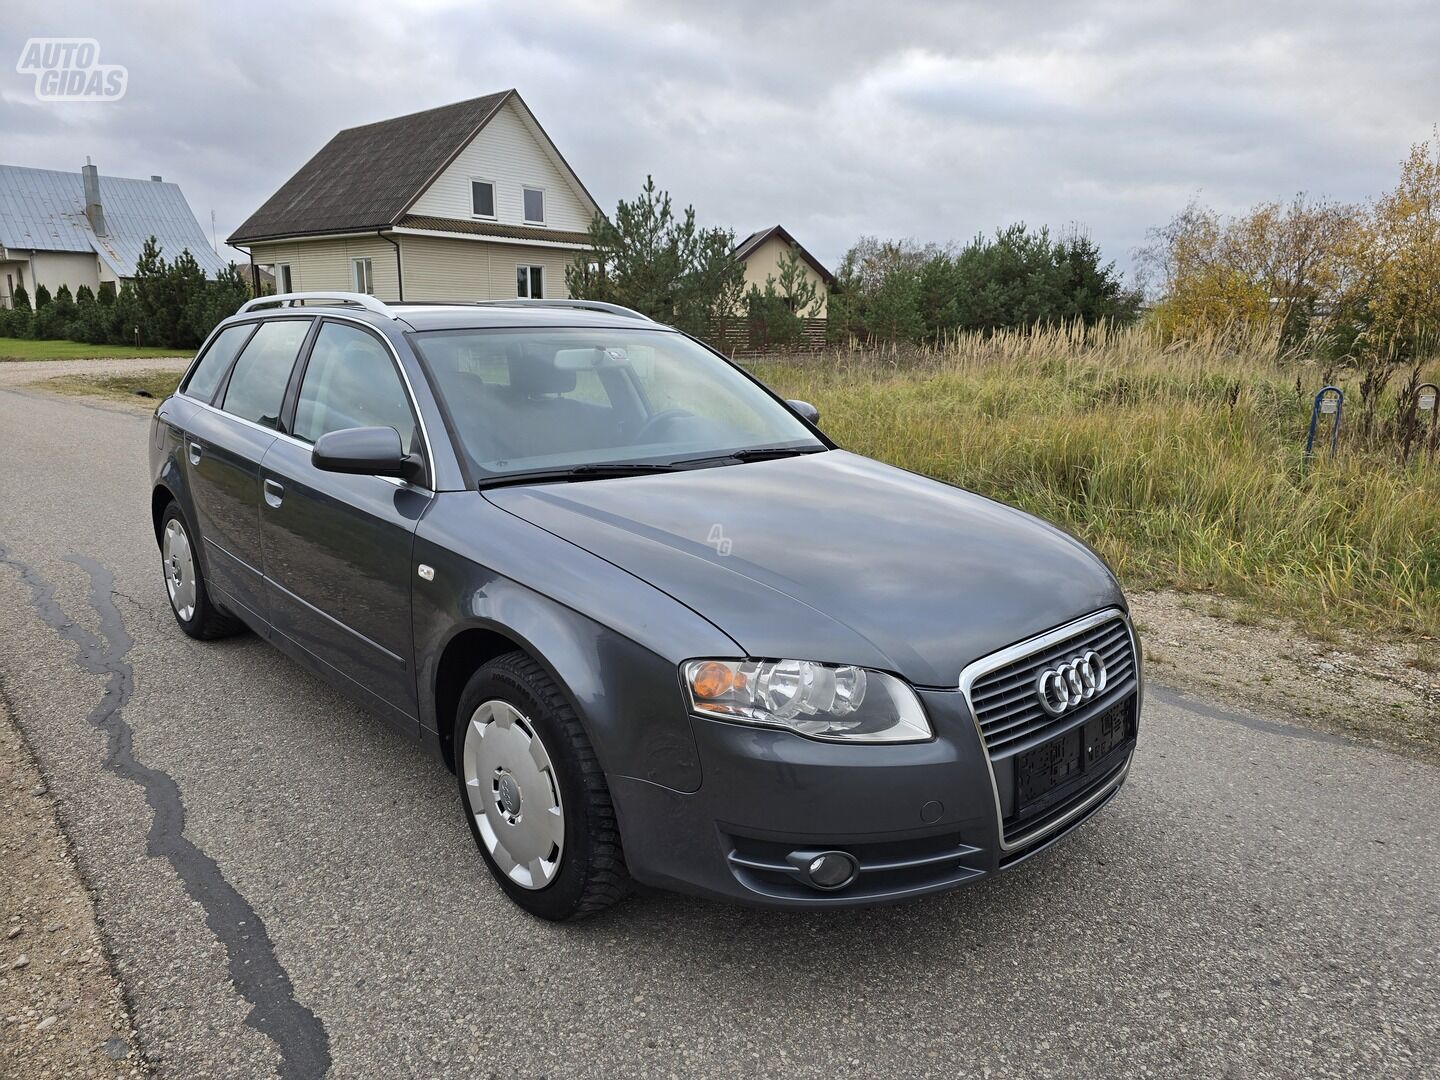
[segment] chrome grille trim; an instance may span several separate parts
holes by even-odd
[[[1115,612],[1093,626],[1083,627],[974,677],[968,696],[988,753],[993,757],[1007,757],[1019,752],[1028,741],[1040,742],[1071,727],[1078,717],[1128,682],[1134,670],[1133,651],[1129,629],[1121,613]],[[1107,674],[1107,689],[1101,697],[1083,707],[1079,706],[1059,716],[1052,716],[1043,709],[1034,688],[1037,676],[1045,667],[1094,649],[1103,658]]]
[[[1046,738],[1067,728],[1078,718],[1090,716],[1094,706],[1123,699],[1132,680],[1137,721],[1143,701],[1143,673],[1138,641],[1127,613],[1112,606],[1001,650],[967,665],[958,681],[989,768],[996,815],[997,843],[1001,852],[1010,852],[1030,845],[1068,824],[1118,787],[1128,774],[1129,760],[1098,789],[1085,793],[1074,806],[1035,829],[1007,839],[995,771],[995,761],[979,714],[997,709],[996,699],[1005,698],[1011,709],[1003,716],[987,715],[991,729],[1011,718],[997,734],[1006,736],[998,758],[1006,762],[1030,739],[1043,730]],[[1044,732],[1044,726],[1011,739],[1009,731],[1029,721],[1012,719],[1024,713],[1014,704],[1023,700],[1014,693],[1023,687],[1034,701],[1033,682],[1040,664],[1064,657],[1081,646],[1097,649],[1104,657],[1111,676],[1107,692],[1072,716],[1050,718],[1035,704],[1035,708],[1054,730]],[[981,685],[980,695],[975,694],[977,685],[993,680],[993,685]]]

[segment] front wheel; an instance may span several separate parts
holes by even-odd
[[[532,914],[550,920],[577,919],[611,906],[628,892],[629,883],[608,786],[579,720],[552,679],[526,653],[514,652],[487,663],[472,676],[463,692],[456,718],[455,744],[461,800],[473,837],[497,883],[513,901]]]
[[[164,580],[172,611],[180,627],[187,635],[200,640],[209,640],[231,635],[243,629],[242,623],[215,607],[206,587],[194,541],[178,504],[172,501],[166,509],[161,521],[160,540]]]

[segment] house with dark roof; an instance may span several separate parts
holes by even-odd
[[[165,258],[172,259],[187,249],[209,277],[224,269],[230,262],[215,253],[179,187],[154,175],[148,180],[103,176],[89,160],[77,173],[0,165],[0,307],[11,307],[16,288],[22,285],[33,302],[39,284],[53,294],[64,284],[74,293],[83,284],[95,292],[133,277],[145,240],[154,235]]]
[[[387,300],[449,300],[566,297],[564,271],[577,252],[588,248],[588,229],[598,205],[514,89],[339,132],[229,237],[228,243],[249,251],[252,264],[274,273],[277,291],[362,291]]]
[[[806,279],[814,284],[819,302],[815,317],[826,318],[829,292],[836,282],[835,276],[779,224],[753,233],[738,243],[731,256],[745,266],[745,289],[747,293],[752,285],[763,291],[769,278],[774,278],[778,283],[781,273],[781,262],[787,255],[798,257],[804,267]]]

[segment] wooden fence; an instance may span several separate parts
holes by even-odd
[[[802,319],[802,335],[800,341],[782,346],[766,340],[764,322],[744,316],[734,316],[715,320],[707,340],[714,347],[732,356],[764,352],[791,351],[816,351],[825,348],[827,337],[827,321],[824,317]]]

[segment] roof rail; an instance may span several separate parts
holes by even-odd
[[[299,307],[308,302],[358,306],[374,313],[394,319],[399,317],[393,309],[372,295],[354,292],[335,291],[331,292],[297,292],[260,296],[247,301],[237,310],[237,315],[265,306],[273,305]]]
[[[591,310],[646,321],[654,321],[649,316],[630,308],[611,303],[579,299],[536,299],[516,298],[510,299],[476,301],[476,305],[487,306],[532,307]]]

